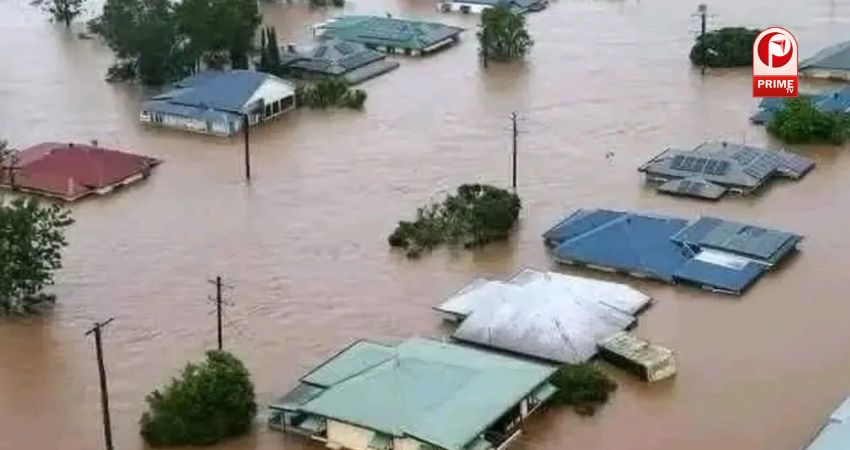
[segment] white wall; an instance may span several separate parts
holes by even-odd
[[[373,431],[363,428],[328,419],[327,424],[327,438],[330,445],[335,444],[353,450],[368,450],[368,445],[374,433]]]
[[[261,99],[267,104],[280,100],[287,97],[294,96],[294,87],[289,83],[281,79],[271,76],[270,75],[260,86],[255,92],[251,98],[244,104],[247,105]]]

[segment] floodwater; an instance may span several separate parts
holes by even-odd
[[[686,60],[697,27],[696,2],[555,0],[548,10],[528,17],[536,44],[527,62],[481,69],[476,60],[475,17],[438,14],[430,0],[362,0],[345,10],[429,17],[469,28],[461,44],[429,58],[403,59],[401,69],[364,84],[369,94],[366,111],[299,111],[252,134],[254,178],[249,186],[242,179],[241,142],[145,128],[136,121],[141,89],[102,82],[111,54],[102,44],[48,23],[23,0],[0,0],[0,134],[20,148],[44,140],[87,141],[162,157],[165,162],[147,182],[119,194],[72,206],[77,222],[69,231],[65,267],[57,276],[58,308],[46,318],[0,322],[0,449],[87,450],[103,447],[93,343],[83,334],[94,320],[115,317],[104,337],[117,450],[143,449],[137,425],[145,394],[216,343],[208,279],[220,273],[229,285],[225,343],[252,371],[261,405],[292,386],[301,374],[356,338],[399,339],[414,335],[440,337],[447,333],[429,308],[476,276],[506,276],[525,266],[552,269],[539,235],[570,210],[581,207],[637,208],[691,217],[706,213],[754,222],[806,234],[801,253],[739,299],[620,277],[658,300],[641,319],[638,334],[677,350],[681,369],[674,382],[647,386],[608,366],[621,385],[613,401],[594,418],[580,418],[567,410],[550,410],[530,422],[517,450],[800,449],[850,389],[850,340],[847,255],[850,250],[850,155],[844,148],[808,147],[799,149],[817,161],[817,169],[800,182],[777,183],[758,197],[706,203],[657,195],[644,188],[635,167],[669,144],[694,145],[709,137],[760,144],[769,142],[763,129],[747,124],[754,107],[749,70],[712,71],[703,78]],[[524,202],[521,226],[514,240],[473,252],[440,250],[415,262],[389,250],[385,239],[397,220],[411,216],[416,207],[465,182],[480,181],[506,186],[510,181],[510,111],[520,111],[519,190]],[[850,1],[715,0],[709,5],[711,25],[785,26],[797,34],[803,56],[849,35]],[[295,5],[263,5],[264,19],[289,41],[309,40],[309,25],[327,15]],[[229,450],[304,449],[308,444],[267,431],[259,419],[254,435],[216,447]]]

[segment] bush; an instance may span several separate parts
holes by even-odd
[[[296,89],[296,103],[301,106],[306,106],[315,109],[325,109],[331,107],[346,107],[352,109],[362,109],[368,94],[362,90],[351,90],[346,82],[339,78],[328,77],[322,79],[313,85]]]
[[[499,5],[495,7],[486,9],[482,12],[480,28],[477,34],[479,41],[479,51],[485,62],[489,59],[504,61],[522,58],[527,54],[533,44],[533,40],[527,32],[524,15],[512,12],[509,6]]]
[[[705,65],[711,67],[744,67],[752,64],[752,50],[755,39],[761,31],[739,27],[729,27],[708,32],[702,37],[698,37],[690,53],[690,59],[694,65],[702,65],[705,54]],[[705,46],[705,53],[702,52]]]
[[[173,379],[162,392],[155,390],[145,398],[150,409],[140,417],[141,435],[150,446],[211,445],[224,439],[244,434],[250,430],[257,408],[253,386],[249,373],[241,362],[231,354],[221,351],[208,351],[204,362],[200,364],[188,364],[183,370],[180,378]]]
[[[456,195],[449,195],[441,204],[434,204],[418,209],[414,221],[401,221],[388,240],[390,246],[406,249],[408,257],[417,257],[425,250],[431,249],[443,243],[460,244],[467,248],[484,245],[493,241],[507,239],[517,220],[521,206],[521,201],[517,195],[506,190],[487,185],[472,184],[459,186]]]
[[[827,142],[839,145],[847,141],[850,131],[850,115],[831,112],[822,112],[815,107],[810,99],[801,97],[787,100],[782,108],[777,111],[766,128],[769,132],[786,142],[791,143]]]
[[[607,402],[611,394],[616,390],[617,386],[615,382],[609,378],[595,366],[589,363],[573,365],[568,364],[559,369],[550,382],[557,387],[558,391],[552,399],[556,402],[573,407],[579,415],[593,415],[599,406]]]

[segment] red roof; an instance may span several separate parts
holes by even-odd
[[[21,151],[14,172],[14,187],[68,200],[73,200],[92,193],[120,185],[132,178],[140,175],[144,177],[148,175],[152,167],[160,163],[158,159],[82,144],[43,143]],[[6,169],[0,173],[0,184],[10,186],[10,176]]]

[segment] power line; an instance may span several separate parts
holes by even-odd
[[[102,328],[112,322],[114,318],[110,318],[105,321],[95,323],[92,328],[85,333],[86,336],[94,334],[95,339],[96,355],[99,373],[100,383],[101,402],[103,418],[102,417],[106,450],[113,450],[113,446],[111,424],[108,395],[107,378],[104,363],[102,345]]]

